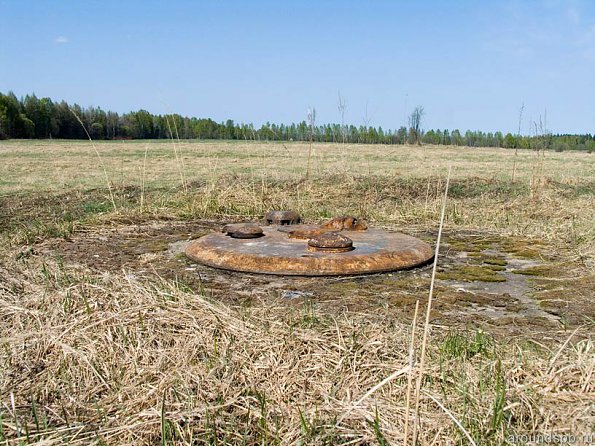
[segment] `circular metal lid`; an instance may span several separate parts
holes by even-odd
[[[277,226],[262,227],[264,236],[252,239],[237,239],[220,232],[215,232],[195,240],[188,246],[186,253],[191,259],[209,266],[236,271],[268,274],[314,276],[331,276],[375,273],[410,268],[428,262],[433,256],[433,251],[430,245],[416,238],[403,234],[373,228],[365,231],[352,231],[348,233],[354,249],[338,253],[319,251],[309,251],[307,240],[289,238],[288,234],[279,231]]]

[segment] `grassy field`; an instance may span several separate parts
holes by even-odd
[[[455,147],[314,144],[308,173],[307,143],[161,142],[0,141],[0,441],[9,444],[360,444],[479,445],[530,444],[526,435],[574,436],[593,435],[595,398],[593,329],[595,325],[595,155],[584,153],[547,153]],[[297,209],[307,222],[320,222],[335,215],[352,214],[366,218],[371,225],[409,233],[435,244],[448,166],[452,171],[424,368],[420,371],[423,323],[431,278],[431,266],[409,271],[354,278],[306,279],[226,273],[193,264],[182,256],[184,243],[228,222],[260,219],[268,209]],[[418,399],[414,396],[417,377],[422,384]]]

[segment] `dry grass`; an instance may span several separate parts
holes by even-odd
[[[293,444],[300,439],[306,444],[374,443],[382,438],[394,445],[402,441],[407,383],[406,375],[389,383],[352,410],[352,404],[383,378],[407,366],[410,327],[373,315],[344,315],[334,318],[317,313],[314,306],[294,312],[283,307],[229,308],[167,282],[141,283],[126,274],[95,277],[62,266],[24,262],[17,271],[2,268],[1,315],[3,322],[2,435],[8,439],[47,444],[69,443],[152,444],[162,441],[168,444]],[[452,411],[481,444],[502,444],[509,434],[535,432],[587,432],[592,422],[594,346],[584,330],[560,350],[568,334],[560,333],[553,346],[518,349],[515,345],[492,345],[487,337],[461,352],[452,346],[471,335],[444,336],[443,329],[434,327],[430,335],[424,389]],[[448,444],[448,439],[464,442],[462,435],[429,396],[421,396],[420,444]],[[349,410],[348,416],[335,426],[336,420]]]
[[[357,407],[336,428],[334,423],[366,391],[395,370],[407,366],[409,327],[372,315],[344,315],[333,319],[309,307],[297,312],[280,307],[229,308],[168,282],[142,283],[126,274],[89,277],[83,272],[56,265],[23,262],[18,270],[1,269],[3,279],[1,316],[7,330],[2,333],[3,355],[3,436],[28,441],[132,443],[159,443],[163,424],[167,443],[274,443],[291,444],[301,438],[311,445],[352,440],[356,443],[374,442],[381,435],[389,442],[402,440],[407,379],[395,380]],[[436,327],[430,336],[425,389],[449,407],[484,444],[501,444],[510,433],[545,432],[551,429],[585,433],[592,422],[593,384],[593,344],[587,337],[559,348],[519,350],[513,345],[492,346],[488,340],[479,341],[480,348],[458,351],[450,345],[461,339],[445,337]],[[422,398],[420,444],[447,444],[447,440],[462,437],[429,397]],[[561,333],[558,342],[562,346],[567,335]]]
[[[186,141],[175,142],[177,149],[173,153],[171,141],[94,141],[113,186],[140,185],[146,148],[146,187],[181,187],[180,174],[188,184],[206,179],[214,180],[223,175],[245,175],[273,180],[301,179],[306,176],[309,145],[305,143],[190,142]],[[312,159],[312,176],[317,177],[336,174],[350,176],[374,175],[403,178],[445,177],[448,165],[453,164],[453,179],[476,177],[487,179],[510,181],[513,161],[513,151],[505,149],[471,148],[442,146],[408,146],[315,144]],[[97,164],[97,156],[89,142],[73,141],[14,141],[0,141],[0,193],[54,191],[88,188],[105,187],[105,174]],[[595,178],[595,156],[586,152],[546,152],[541,176],[549,181],[568,182]],[[539,155],[531,151],[520,151],[517,158],[516,177],[519,182],[529,185]]]
[[[140,278],[129,270],[105,271],[35,253],[41,243],[103,226],[160,219],[199,219],[238,220],[258,216],[271,207],[293,207],[312,222],[339,213],[363,214],[377,225],[436,232],[448,162],[454,164],[445,223],[450,232],[479,230],[537,239],[559,253],[559,261],[577,281],[595,272],[593,188],[593,158],[586,154],[546,154],[539,198],[531,195],[532,154],[519,153],[515,186],[508,182],[512,160],[504,151],[455,148],[421,148],[317,146],[310,183],[302,182],[306,166],[307,145],[196,143],[182,142],[188,192],[184,192],[169,143],[150,143],[145,161],[145,143],[97,143],[110,178],[114,178],[118,212],[112,212],[108,190],[99,187],[104,178],[92,162],[94,154],[84,143],[2,142],[0,171],[0,440],[8,444],[402,444],[406,421],[412,323],[399,315],[401,308],[369,312],[331,310],[308,298],[299,305],[287,305],[281,300],[255,301],[247,305],[213,301],[208,289],[189,289],[183,282],[160,277]],[[513,444],[512,436],[536,433],[589,434],[593,425],[595,352],[590,324],[562,327],[536,339],[530,331],[515,339],[483,331],[469,321],[448,328],[431,322],[426,348],[417,445],[471,444],[463,430],[479,445]],[[551,278],[553,290],[562,283]]]

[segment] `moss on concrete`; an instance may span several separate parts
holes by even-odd
[[[505,282],[506,278],[495,271],[491,268],[473,265],[468,265],[466,266],[460,266],[453,269],[437,273],[436,277],[441,280],[450,280],[470,282]]]

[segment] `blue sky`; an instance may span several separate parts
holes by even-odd
[[[143,108],[155,113],[178,112],[185,115],[241,122],[296,122],[305,119],[308,106],[316,106],[318,122],[341,122],[337,107],[339,91],[346,101],[345,122],[361,125],[367,119],[371,125],[394,129],[406,122],[406,116],[415,105],[422,105],[426,112],[423,128],[436,128],[517,131],[520,106],[525,103],[522,133],[531,133],[531,123],[547,113],[547,127],[554,132],[595,132],[595,0],[410,1],[226,1],[150,1],[0,0],[0,92],[12,91],[19,96],[31,93],[121,112]]]

